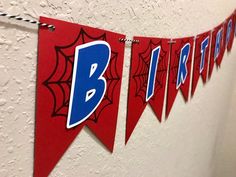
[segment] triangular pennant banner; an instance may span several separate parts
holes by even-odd
[[[204,83],[206,83],[207,77],[208,66],[209,54],[211,36],[211,32],[209,31],[202,34],[197,35],[196,37],[195,44],[194,61],[193,68],[193,72],[192,85],[191,94],[193,97],[199,78],[200,74]]]
[[[132,44],[132,52],[131,67],[129,81],[128,106],[127,110],[126,135],[126,144],[129,139],[135,127],[147,104],[149,103],[158,119],[161,120],[164,99],[164,95],[166,83],[166,79],[168,64],[169,52],[169,48],[168,39],[164,39],[143,37],[134,37],[134,40],[139,40],[139,44]]]
[[[166,112],[166,118],[168,118],[170,112],[176,97],[179,90],[181,90],[182,93],[185,101],[186,101],[187,103],[188,99],[190,80],[191,67],[192,57],[192,53],[193,47],[194,37],[187,37],[185,38],[173,39],[173,43],[171,49],[170,61],[168,83],[167,93]]]
[[[43,23],[52,24],[56,27],[55,31],[51,31],[46,28],[39,28],[39,35],[38,58],[37,85],[36,120],[35,134],[34,177],[47,177],[67,149],[84,126],[88,126],[91,130],[107,148],[111,151],[113,150],[116,128],[122,72],[124,49],[124,44],[118,40],[126,37],[123,35],[85,26],[57,20],[41,17],[40,20]]]

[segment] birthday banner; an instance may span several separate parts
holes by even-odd
[[[181,94],[185,102],[189,102],[189,96],[193,97],[200,77],[205,85],[211,79],[214,68],[220,69],[226,50],[229,54],[232,49],[233,42],[236,35],[236,9],[226,20],[215,27],[195,36],[176,38],[169,38],[136,36],[132,39],[125,39],[125,35],[100,29],[49,18],[41,17],[39,21],[31,20],[1,12],[0,16],[39,25],[36,100],[36,111],[34,161],[34,177],[47,177],[85,125],[91,130],[91,131],[109,151],[113,152],[118,114],[124,56],[125,42],[131,42],[132,44],[127,109],[125,145],[127,144],[145,108],[150,105],[158,121],[162,121],[163,116],[166,120],[175,104],[175,100],[178,94]]]
[[[132,39],[125,39],[125,35],[104,30],[67,22],[44,17],[40,17],[40,21],[30,20],[0,12],[0,16],[4,16],[13,19],[39,25],[37,75],[36,98],[36,113],[34,159],[34,177],[44,177],[48,176],[84,126],[88,127],[91,131],[109,151],[113,151],[115,139],[123,67],[125,43],[130,41],[132,45],[128,95],[125,144],[128,142],[145,108],[150,105],[158,121],[162,121],[163,117],[167,120],[175,104],[175,100],[178,94],[181,94],[185,102],[189,101],[189,96],[194,97],[200,77],[205,85],[209,81],[215,68],[220,69],[226,51],[230,53],[236,34],[236,11],[223,22],[212,29],[195,36],[176,38],[169,38],[136,36]]]

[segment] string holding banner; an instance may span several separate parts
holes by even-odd
[[[20,21],[22,21],[33,24],[36,24],[41,27],[47,27],[49,30],[54,31],[56,27],[54,25],[40,22],[35,20],[26,19],[17,15],[10,15],[6,13],[0,11],[0,16],[9,18],[10,19],[14,19]]]
[[[0,10],[0,16],[9,18],[10,19],[15,19],[15,20],[27,22],[32,24],[36,24],[41,27],[46,27],[50,29],[48,30],[54,31],[56,27],[54,25],[40,22],[35,20],[27,19],[24,18],[19,16],[20,15],[11,15],[4,12],[1,12]],[[135,40],[124,38],[119,38],[119,39],[120,42],[124,42],[139,43],[139,40]]]

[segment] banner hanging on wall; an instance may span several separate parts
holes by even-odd
[[[161,121],[164,108],[166,120],[174,104],[178,92],[181,91],[186,103],[189,99],[190,85],[192,85],[191,90],[191,95],[193,96],[197,87],[199,78],[201,75],[204,85],[212,76],[213,71],[215,64],[219,70],[221,65],[225,51],[231,51],[233,42],[236,35],[236,11],[225,20],[225,21],[213,29],[193,37],[188,37],[173,39],[149,37],[134,37],[134,40],[126,39],[124,35],[108,31],[62,21],[43,17],[40,18],[40,22],[34,20],[30,20],[0,12],[0,16],[4,16],[9,18],[39,25],[38,57],[37,74],[36,109],[35,140],[34,163],[34,177],[47,177],[62,156],[84,126],[87,126],[104,145],[112,153],[114,145],[118,111],[121,84],[125,42],[132,42],[132,53],[129,79],[128,102],[125,143],[127,143],[134,129],[147,105],[150,105],[158,120]],[[192,84],[190,84],[191,79],[192,74]]]
[[[166,82],[166,77],[168,68],[169,50],[169,39],[152,38],[144,37],[134,37],[134,40],[139,40],[139,44],[132,44],[132,53],[130,73],[129,80],[128,103],[127,111],[126,134],[126,144],[135,127],[147,104],[149,103],[153,110],[157,118],[160,122],[161,120],[163,106]]]
[[[35,143],[34,176],[37,177],[48,176],[51,171],[78,134],[85,125],[86,125],[112,153],[114,144],[118,111],[124,52],[124,44],[118,40],[125,37],[124,35],[80,25],[42,17],[39,21],[49,24],[54,24],[57,28],[52,32],[45,28],[39,28],[38,58],[36,112]]]

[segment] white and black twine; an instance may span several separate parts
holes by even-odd
[[[35,20],[31,20],[23,18],[17,15],[10,15],[6,13],[2,12],[0,12],[0,16],[2,16],[6,17],[10,19],[15,19],[15,20],[27,22],[32,24],[36,24],[41,27],[46,27],[51,30],[55,30],[55,26],[50,24],[40,22]]]
[[[21,17],[17,15],[10,15],[6,13],[2,12],[0,12],[0,16],[6,17],[10,19],[14,19],[20,21],[22,21],[33,24],[36,24],[41,27],[45,27],[52,31],[55,30],[55,26],[51,24],[44,23],[34,20],[26,19]],[[133,40],[135,39],[131,40],[133,39],[120,38],[119,40],[120,42],[124,42],[139,43],[139,40]]]
[[[139,43],[139,40],[134,40],[136,39],[131,40],[133,39],[120,38],[119,39],[120,42],[125,42],[123,43],[128,42],[135,43]]]

